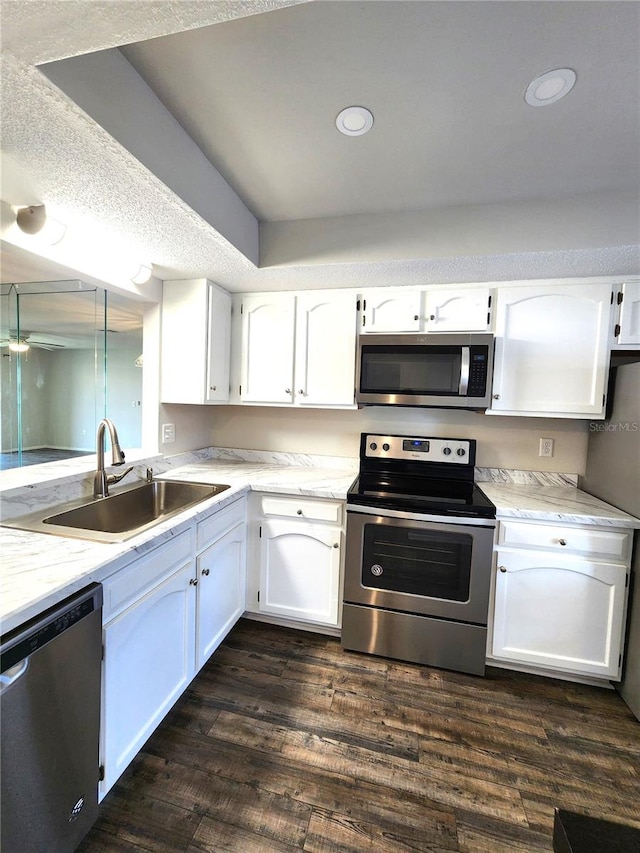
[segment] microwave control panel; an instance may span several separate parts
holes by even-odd
[[[415,437],[411,436],[367,435],[363,437],[362,450],[366,459],[388,459],[446,463],[462,465],[470,465],[475,442],[471,440]]]
[[[470,346],[469,377],[467,391],[467,396],[472,397],[484,397],[487,389],[488,357],[488,348],[485,346]]]

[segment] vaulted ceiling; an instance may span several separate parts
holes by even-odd
[[[638,2],[378,0],[331,2],[206,2],[54,0],[3,3],[2,199],[7,205],[44,203],[70,226],[99,233],[105,244],[124,247],[153,262],[156,275],[167,278],[210,277],[233,291],[626,273],[637,271],[640,194],[640,8]],[[524,102],[524,92],[533,77],[556,68],[573,68],[577,85],[563,100],[535,109]],[[375,116],[372,130],[360,138],[340,135],[334,123],[339,110],[350,105],[366,106]],[[48,256],[72,266],[54,247]]]

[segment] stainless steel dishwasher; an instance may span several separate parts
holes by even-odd
[[[4,637],[0,643],[1,787],[1,811],[0,840],[3,853],[69,853],[76,848],[97,817],[98,803],[100,696],[102,645],[101,613],[102,609],[102,586],[93,584]]]

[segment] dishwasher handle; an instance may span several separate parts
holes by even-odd
[[[12,666],[0,675],[0,696],[26,673],[29,665],[29,659],[26,658]]]

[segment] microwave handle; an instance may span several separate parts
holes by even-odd
[[[461,349],[460,379],[458,392],[459,396],[463,397],[467,395],[470,369],[470,346],[463,346]]]

